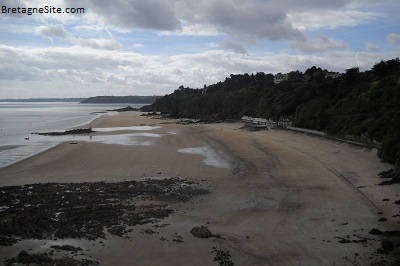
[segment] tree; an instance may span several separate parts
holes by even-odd
[[[382,76],[386,74],[388,70],[388,66],[386,62],[382,60],[381,62],[375,64],[372,68],[372,70],[375,75]]]
[[[359,73],[359,68],[357,67],[352,67],[354,68],[346,69],[345,77],[346,85],[351,85],[358,81]]]

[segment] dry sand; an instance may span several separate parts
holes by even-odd
[[[174,205],[176,212],[158,224],[170,224],[160,228],[150,225],[137,226],[127,239],[109,235],[102,245],[98,241],[78,240],[52,241],[48,240],[25,241],[11,247],[0,247],[0,258],[15,256],[22,249],[31,248],[31,252],[45,252],[51,243],[72,244],[83,248],[86,257],[90,256],[105,265],[218,265],[213,261],[212,246],[229,251],[236,265],[350,265],[343,257],[354,258],[355,253],[359,254],[358,260],[362,262],[380,258],[375,252],[380,246],[380,238],[367,233],[374,227],[384,231],[398,229],[398,219],[391,216],[398,214],[400,208],[392,203],[399,199],[398,185],[377,186],[380,181],[376,174],[393,166],[379,162],[376,151],[358,149],[345,144],[279,130],[248,132],[239,129],[242,125],[238,123],[225,123],[198,125],[178,125],[169,120],[152,119],[140,116],[135,112],[127,112],[112,116],[104,116],[92,123],[93,127],[114,127],[148,125],[157,125],[161,127],[145,132],[161,134],[160,138],[141,136],[140,141],[152,141],[153,145],[122,145],[98,143],[95,137],[108,133],[102,132],[96,133],[91,140],[73,145],[65,143],[35,156],[0,170],[0,186],[19,185],[35,183],[140,180],[146,177],[186,177],[198,181],[213,194],[198,197],[193,202]],[[190,234],[190,229],[205,224],[214,234],[220,234],[222,238],[199,239]],[[178,152],[180,148],[201,148],[197,152],[208,152],[209,160],[204,155]],[[367,243],[339,243],[340,239],[357,240],[368,238]],[[153,229],[157,234],[143,234],[144,229]],[[377,222],[382,217],[388,218],[386,222]],[[113,134],[128,133],[133,131],[113,132]],[[181,243],[172,240],[180,238]]]

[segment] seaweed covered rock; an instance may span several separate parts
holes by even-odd
[[[193,228],[192,227],[191,231],[190,231],[193,236],[200,238],[209,238],[214,236],[209,229],[205,226],[197,226]]]
[[[379,185],[389,185],[397,183],[400,183],[400,167],[396,167],[398,168],[388,170],[386,171],[379,172],[380,178],[390,179],[391,180],[386,180],[380,183]]]

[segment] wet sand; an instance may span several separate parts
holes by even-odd
[[[398,230],[399,217],[391,217],[399,213],[399,206],[392,203],[399,199],[398,185],[378,186],[380,180],[376,174],[393,166],[379,162],[376,151],[358,149],[345,144],[279,130],[248,132],[240,130],[241,123],[226,123],[194,125],[177,125],[171,120],[150,119],[135,112],[127,112],[110,117],[104,116],[92,123],[93,128],[101,128],[151,125],[159,127],[144,132],[161,135],[157,137],[140,136],[137,140],[144,142],[151,141],[147,145],[121,145],[96,142],[96,137],[110,132],[98,132],[89,140],[72,145],[67,142],[40,154],[0,170],[0,186],[20,185],[53,182],[61,183],[106,181],[111,182],[142,180],[149,177],[156,178],[180,177],[197,181],[212,193],[198,197],[187,203],[169,203],[176,211],[159,223],[135,226],[127,238],[110,235],[100,241],[76,240],[35,240],[23,241],[11,247],[0,247],[0,258],[16,256],[22,248],[34,252],[48,252],[50,243],[71,244],[81,247],[84,251],[82,257],[98,260],[103,265],[171,265],[218,265],[213,261],[212,246],[229,251],[236,265],[346,265],[345,257],[353,258],[357,252],[359,261],[386,260],[391,256],[376,254],[381,245],[381,237],[368,234],[371,229],[378,228],[382,231]],[[193,227],[205,225],[215,234],[220,234],[221,238],[196,239],[190,232]],[[145,131],[123,130],[111,132],[116,135]],[[387,218],[386,222],[377,222],[381,217]],[[341,243],[344,238],[351,243]],[[188,148],[201,148],[194,151]]]

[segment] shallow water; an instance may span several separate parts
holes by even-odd
[[[223,156],[218,154],[215,150],[208,146],[204,146],[204,147],[191,148],[187,148],[179,149],[178,152],[185,153],[202,155],[206,158],[202,161],[207,165],[209,165],[214,166],[218,168],[230,168],[230,164],[223,158]]]
[[[106,112],[105,111],[124,107],[128,104],[86,104],[57,102],[35,103],[1,103],[0,105],[0,168],[14,163],[46,150],[57,145],[62,142],[72,140],[88,141],[93,140],[88,136],[63,136],[57,137],[35,135],[30,133],[37,132],[62,131],[86,124],[103,115],[115,115],[117,112]],[[153,136],[135,135],[137,136],[121,136],[114,138],[114,142],[123,144],[134,145],[140,143],[140,138],[145,139],[143,145],[150,145]],[[113,143],[113,140],[104,137],[99,137],[99,141],[106,143]],[[135,130],[151,130],[154,128],[139,127]],[[143,106],[142,104],[131,104],[132,107],[139,108]],[[107,131],[113,131],[116,129],[111,129]],[[99,114],[95,112],[104,112]]]

